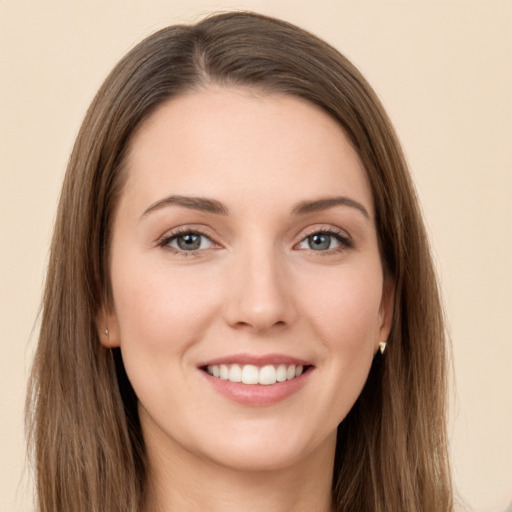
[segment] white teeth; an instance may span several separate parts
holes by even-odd
[[[245,384],[258,384],[259,380],[259,372],[257,367],[253,365],[244,365],[242,369],[242,382]]]
[[[242,370],[240,366],[236,364],[235,364],[230,367],[228,376],[228,380],[235,383],[243,381],[242,380]]]
[[[276,384],[276,371],[275,367],[271,365],[268,365],[261,368],[259,372],[259,384],[266,385]]]
[[[287,367],[283,364],[282,364],[277,367],[276,376],[276,380],[280,382],[282,382],[286,381],[287,377]]]
[[[220,378],[224,380],[228,380],[229,376],[229,370],[227,366],[225,365],[220,365],[219,371],[220,377]]]
[[[223,364],[219,365],[209,365],[205,368],[208,374],[221,379],[237,383],[241,382],[245,384],[252,385],[258,384],[263,385],[270,385],[299,377],[304,372],[304,365],[289,365],[281,364],[276,366],[272,365],[266,365],[262,367],[258,367],[254,365],[245,365],[241,366],[237,364],[228,365]]]

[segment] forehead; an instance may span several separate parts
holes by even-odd
[[[259,198],[262,207],[267,203],[286,203],[317,196],[353,194],[372,212],[372,198],[366,175],[358,156],[338,123],[318,107],[307,101],[291,95],[263,93],[246,88],[211,86],[205,89],[188,93],[173,99],[164,104],[143,123],[133,138],[127,160],[128,178],[124,195],[130,196],[130,202],[140,203],[141,208],[167,194],[210,196],[229,203],[243,202],[248,198]]]

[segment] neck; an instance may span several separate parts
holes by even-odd
[[[313,509],[317,512],[328,512],[332,511],[331,490],[335,439],[330,439],[316,450],[296,463],[284,468],[249,471],[223,466],[207,459],[200,459],[179,447],[175,447],[170,451],[155,450],[158,443],[154,444],[148,438],[147,443],[150,484],[146,511],[168,512],[175,511],[191,512],[208,510],[212,512],[229,512],[271,510],[275,512],[309,512]]]

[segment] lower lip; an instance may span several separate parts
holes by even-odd
[[[222,395],[231,400],[238,403],[250,406],[265,406],[274,404],[284,400],[296,393],[305,385],[314,368],[309,367],[308,370],[298,377],[282,382],[278,382],[271,385],[248,385],[241,383],[236,383],[216,377],[214,377],[201,370],[201,372],[213,388]]]

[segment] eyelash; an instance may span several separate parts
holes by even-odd
[[[308,250],[322,256],[326,256],[345,251],[354,247],[352,240],[344,231],[331,228],[320,229],[316,228],[305,233],[303,237],[294,247],[296,247],[305,241],[310,237],[314,235],[326,235],[334,238],[340,245],[332,249],[315,251],[313,248]],[[166,249],[179,256],[185,257],[197,255],[206,249],[187,250],[188,251],[175,248],[170,245],[172,241],[183,235],[196,235],[208,239],[212,245],[220,245],[215,243],[210,236],[200,230],[186,227],[182,227],[177,229],[163,238],[158,242],[158,246]]]
[[[313,249],[309,249],[310,251],[315,253],[320,256],[327,256],[345,251],[354,247],[354,243],[344,231],[331,227],[322,229],[317,227],[305,233],[302,239],[295,246],[299,245],[305,241],[310,237],[314,235],[326,235],[335,239],[340,245],[332,249],[317,251]]]
[[[159,241],[158,246],[166,249],[181,257],[186,257],[196,255],[205,249],[191,250],[187,251],[178,249],[171,246],[170,243],[181,236],[186,235],[196,235],[207,239],[214,245],[219,245],[214,242],[210,236],[200,230],[196,229],[189,228],[185,226],[177,229],[170,234],[165,236]]]

